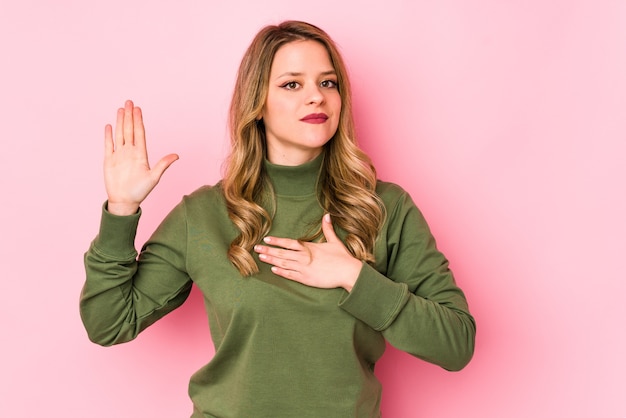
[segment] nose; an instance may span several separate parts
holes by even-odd
[[[309,88],[307,92],[306,100],[307,104],[319,104],[323,103],[325,99],[324,95],[322,91],[318,85],[314,83],[312,83]]]

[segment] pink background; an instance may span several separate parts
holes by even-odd
[[[352,76],[361,144],[371,154],[383,179],[398,182],[410,191],[425,214],[468,297],[478,324],[476,355],[468,367],[459,373],[448,373],[390,348],[376,370],[384,385],[383,412],[386,417],[626,417],[626,283],[624,270],[626,225],[626,2],[619,0],[336,1],[296,2],[291,0],[223,1],[176,0],[156,1],[1,0],[0,9],[1,242],[0,319],[2,346],[0,361],[0,417],[185,417],[192,412],[186,392],[188,377],[211,357],[212,350],[200,296],[195,290],[186,304],[129,344],[105,349],[89,343],[79,319],[77,301],[83,278],[82,255],[97,230],[104,193],[102,177],[103,125],[114,121],[115,110],[129,97],[144,109],[152,159],[174,151],[182,156],[146,203],[138,238],[141,243],[182,195],[220,178],[221,165],[227,146],[225,118],[238,62],[259,27],[289,18],[307,20],[327,30],[341,46]]]

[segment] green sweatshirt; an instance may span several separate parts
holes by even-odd
[[[183,303],[194,282],[203,294],[215,351],[213,358],[190,378],[189,392],[194,408],[193,417],[289,417],[310,418],[380,417],[381,386],[374,374],[374,365],[383,353],[386,341],[397,348],[449,370],[459,370],[469,362],[474,350],[475,324],[462,291],[456,286],[446,258],[438,251],[424,218],[405,191],[392,183],[378,182],[377,191],[387,208],[387,218],[375,247],[376,265],[364,264],[353,290],[312,288],[274,275],[267,264],[257,261],[261,272],[251,277],[242,277],[226,257],[228,246],[238,233],[228,216],[220,186],[206,186],[183,198],[157,229],[137,257],[134,241],[140,214],[123,217],[111,215],[103,208],[100,230],[85,256],[86,278],[80,301],[80,313],[90,339],[104,346],[131,341],[144,329]],[[323,211],[316,198],[316,182],[322,159],[318,158],[299,167],[278,166],[266,162],[265,167],[274,188],[276,211],[270,235],[297,239],[306,234],[311,226],[321,222]]]

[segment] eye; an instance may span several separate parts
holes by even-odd
[[[326,88],[337,88],[337,82],[333,80],[325,80],[320,83],[320,85],[321,87]]]
[[[284,83],[281,87],[287,90],[294,90],[298,88],[299,87],[299,83],[294,81],[289,81],[291,82]]]

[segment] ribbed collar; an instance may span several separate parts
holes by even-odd
[[[301,196],[310,195],[315,193],[320,170],[322,164],[324,152],[309,162],[296,166],[286,166],[273,164],[267,160],[264,161],[266,171],[275,191],[276,195],[289,196]]]

